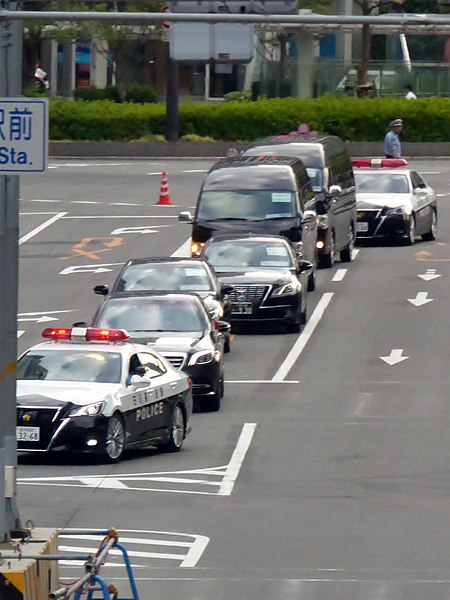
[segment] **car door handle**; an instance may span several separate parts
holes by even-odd
[[[171,382],[170,385],[170,386],[173,390],[177,385],[177,383],[175,382]]]

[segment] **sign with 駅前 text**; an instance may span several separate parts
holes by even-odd
[[[0,173],[41,172],[46,170],[47,166],[48,138],[48,100],[39,98],[0,98]]]

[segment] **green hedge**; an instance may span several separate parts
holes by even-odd
[[[384,137],[390,120],[401,117],[405,123],[403,140],[413,142],[429,142],[450,141],[450,98],[432,98],[409,101],[395,98],[375,98],[365,99],[325,96],[318,99],[261,99],[256,102],[186,103],[179,105],[180,136],[189,135],[207,136],[217,140],[247,141],[270,135],[287,133],[296,129],[300,123],[308,123],[312,129],[338,135],[349,141],[379,141]],[[50,104],[50,139],[55,140],[132,140],[165,133],[165,106],[161,104],[117,104],[112,101],[52,100]]]

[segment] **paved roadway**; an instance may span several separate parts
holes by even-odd
[[[238,334],[226,359],[226,396],[219,414],[194,414],[193,431],[180,455],[137,452],[119,465],[101,465],[83,457],[61,458],[26,457],[21,460],[19,497],[22,516],[40,526],[99,528],[114,526],[121,529],[132,554],[142,598],[213,600],[441,600],[450,595],[450,401],[448,302],[450,291],[450,185],[444,160],[416,162],[440,197],[440,234],[437,242],[418,243],[413,247],[378,246],[360,248],[354,263],[319,272],[316,292],[308,294],[310,321],[302,335],[249,331]],[[47,174],[22,177],[20,309],[21,350],[38,341],[41,329],[51,323],[63,325],[91,317],[99,298],[90,291],[96,283],[112,283],[119,267],[128,257],[182,252],[190,229],[176,220],[179,209],[193,207],[202,176],[210,163],[198,160],[168,161],[52,161]],[[168,170],[173,207],[156,206],[162,169]],[[94,542],[85,536],[78,540],[61,539],[62,550],[94,548]],[[112,556],[103,573],[123,586],[124,574]],[[67,565],[62,573],[72,579],[80,570]],[[405,359],[391,366],[379,358],[391,356]],[[433,300],[415,307],[408,299],[415,299]]]

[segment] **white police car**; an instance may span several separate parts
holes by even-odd
[[[173,368],[170,363],[147,346],[131,343],[125,330],[88,328],[47,328],[42,335],[49,341],[33,346],[18,359],[17,381],[17,450],[27,452],[46,452],[54,450],[88,451],[96,453],[111,461],[120,461],[126,449],[139,446],[157,446],[169,452],[179,451],[190,428],[189,420],[192,413],[192,382],[186,374]]]
[[[357,159],[352,161],[355,178],[357,206],[357,220],[356,231],[358,239],[393,238],[401,239],[407,244],[413,244],[419,234],[425,242],[435,240],[437,233],[437,205],[434,191],[417,171],[409,167],[405,159]]]

